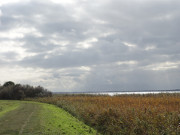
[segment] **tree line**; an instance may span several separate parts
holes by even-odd
[[[15,84],[14,82],[10,81],[6,82],[1,86],[0,84],[0,99],[5,99],[20,100],[26,98],[43,97],[45,97],[52,96],[52,92],[51,92],[44,88],[40,86],[35,87],[28,85]]]

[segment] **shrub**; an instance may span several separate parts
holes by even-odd
[[[35,87],[27,85],[15,84],[14,82],[10,81],[6,82],[5,82],[3,86],[0,86],[0,99],[9,99],[18,100],[26,98],[41,97],[45,97],[52,96],[52,93],[46,89],[42,88],[44,87],[39,86]]]

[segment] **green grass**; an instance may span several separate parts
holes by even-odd
[[[31,103],[25,103],[19,102],[20,106],[16,109],[12,111],[8,112],[1,117],[0,120],[0,134],[7,135],[16,135],[25,134],[27,135],[38,134],[37,132],[40,127],[38,117],[37,118],[36,116],[38,116],[38,112],[39,106]],[[33,115],[29,115],[33,112]],[[32,116],[35,116],[34,119]],[[29,116],[31,116],[30,119]],[[22,134],[21,132],[22,130]]]
[[[4,115],[6,113],[15,109],[19,107],[20,103],[15,101],[14,102],[3,100],[5,101],[0,101],[0,117]]]
[[[83,123],[75,118],[65,111],[53,105],[46,104],[42,103],[38,103],[27,101],[0,101],[0,106],[2,106],[4,111],[3,115],[0,118],[0,134],[5,135],[64,135],[62,134],[69,135],[97,135],[96,131]]]
[[[43,134],[51,134],[55,135],[58,134],[73,135],[95,135],[96,133],[96,131],[91,128],[78,120],[74,117],[62,109],[59,108],[53,105],[43,104],[42,103],[43,108],[41,111],[41,120],[44,120],[40,122],[43,126],[44,127]]]

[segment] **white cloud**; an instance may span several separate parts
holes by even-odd
[[[78,68],[81,70],[90,71],[92,69],[90,67],[86,66],[82,66]]]
[[[0,6],[7,4],[17,3],[21,1],[22,0],[1,0],[0,2]]]
[[[42,37],[42,34],[35,29],[36,28],[30,27],[18,27],[13,29],[12,29],[8,31],[0,32],[0,37],[2,38],[15,39],[20,38],[20,39],[24,37],[26,33],[27,34],[31,34],[37,37]]]
[[[0,51],[0,55],[2,53],[10,53],[14,52],[19,55],[15,56],[16,61],[17,60],[21,60],[25,57],[30,56],[34,56],[37,54],[35,53],[26,52],[26,50],[27,49],[23,48],[24,42],[14,41],[0,41],[0,49],[1,47]],[[2,58],[4,57],[0,58],[6,60],[4,61],[8,60],[8,57]]]
[[[66,5],[70,4],[74,4],[76,2],[73,0],[49,0],[53,2],[53,3]]]
[[[121,65],[125,64],[130,65],[134,65],[138,63],[137,61],[120,61],[116,62],[117,65]]]
[[[40,68],[36,69],[32,68],[26,68],[18,66],[14,66],[16,65],[8,67],[5,66],[0,68],[0,73],[1,75],[0,82],[2,82],[10,80],[16,80],[18,82],[24,81],[25,80],[32,83],[39,82],[43,76],[44,76],[48,74],[48,71]],[[32,81],[29,81],[30,80]]]
[[[164,62],[160,63],[148,65],[144,67],[142,68],[146,70],[163,71],[173,69],[178,69],[180,64],[180,62]]]
[[[154,46],[148,46],[144,49],[147,51],[156,49],[156,47]]]
[[[98,42],[98,39],[93,37],[93,38],[88,39],[84,41],[80,42],[77,43],[77,48],[83,49],[87,49],[93,46],[93,42],[94,43]]]
[[[51,43],[57,45],[61,46],[65,46],[69,44],[70,42],[69,41],[65,41],[56,39],[50,39],[49,41],[50,45]]]
[[[125,46],[127,46],[131,48],[134,48],[138,45],[132,44],[134,43],[122,42]]]

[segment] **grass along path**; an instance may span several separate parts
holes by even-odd
[[[57,107],[56,106],[42,103],[38,103],[25,101],[0,101],[0,106],[5,106],[5,104],[10,104],[10,106],[5,108],[11,108],[10,111],[6,111],[0,118],[0,134],[5,135],[64,135],[62,134],[69,135],[97,135],[96,131],[78,120],[62,109]]]
[[[5,101],[0,101],[0,117],[4,115],[2,114],[4,114],[17,108],[18,108],[19,104],[20,106],[19,102],[14,101],[14,102],[3,100]]]
[[[8,112],[1,117],[0,120],[0,134],[5,135],[19,135],[26,134],[28,135],[33,134],[35,133],[36,135],[39,127],[40,127],[39,124],[38,111],[40,107],[40,106],[35,104],[29,103],[20,103],[19,101],[20,105],[17,109],[16,109],[12,111]],[[29,118],[30,115],[34,110],[34,116],[38,118],[36,118],[32,119]],[[30,119],[31,120],[28,120],[28,118]],[[32,116],[30,117],[32,118]]]

